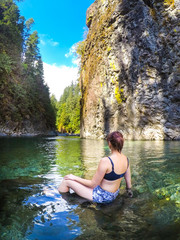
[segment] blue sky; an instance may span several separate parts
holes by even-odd
[[[40,38],[40,42],[39,46],[42,59],[44,63],[44,69],[45,79],[50,89],[51,94],[53,93],[59,99],[62,93],[64,88],[77,78],[78,66],[74,62],[73,55],[69,54],[72,50],[74,44],[78,42],[83,40],[84,32],[88,30],[85,23],[86,21],[86,12],[88,8],[95,0],[81,0],[77,1],[71,0],[51,0],[25,0],[18,3],[20,14],[28,20],[29,18],[33,18],[35,22],[34,26],[32,27],[32,31],[37,30]]]

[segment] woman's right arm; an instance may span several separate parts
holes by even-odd
[[[95,186],[99,185],[103,178],[106,172],[107,168],[107,162],[104,157],[103,159],[101,159],[96,172],[92,179],[92,180],[83,179],[83,178],[70,174],[71,175],[67,175],[63,178],[66,180],[72,180],[80,183],[84,185],[85,186],[92,188],[97,187]]]

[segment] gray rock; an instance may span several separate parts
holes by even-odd
[[[180,14],[176,2],[174,6],[164,4],[163,2],[159,2],[147,0],[126,0],[120,1],[96,0],[87,11],[87,24],[89,31],[85,44],[85,52],[81,59],[81,70],[80,83],[82,95],[81,128],[81,136],[87,138],[101,138],[105,137],[107,133],[116,130],[121,130],[128,139],[180,139],[180,78],[179,34],[180,30],[178,25]]]

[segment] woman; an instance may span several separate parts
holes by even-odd
[[[96,172],[91,181],[71,174],[65,176],[63,180],[58,189],[60,193],[68,192],[70,188],[75,191],[75,193],[84,198],[94,202],[101,203],[109,203],[113,201],[117,196],[119,192],[119,189],[122,178],[124,177],[126,182],[126,187],[128,195],[132,198],[131,183],[131,176],[129,162],[128,158],[122,153],[123,144],[124,142],[123,136],[120,132],[116,131],[109,134],[107,138],[108,145],[111,151],[111,155],[109,157],[105,157],[101,159]]]

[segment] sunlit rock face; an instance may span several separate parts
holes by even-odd
[[[104,138],[108,132],[119,130],[123,132],[126,139],[180,139],[180,46],[179,37],[180,29],[179,25],[180,10],[178,1],[168,0],[163,1],[139,0],[97,0],[88,8],[86,23],[89,29],[89,32],[85,41],[81,62],[81,72],[80,83],[82,95],[81,108],[81,137],[88,138]]]

